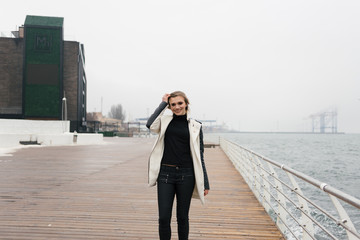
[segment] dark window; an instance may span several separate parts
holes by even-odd
[[[27,84],[33,84],[52,85],[58,85],[59,83],[59,68],[57,64],[28,64],[27,67]]]

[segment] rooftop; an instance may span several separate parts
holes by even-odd
[[[38,26],[59,27],[63,27],[63,23],[64,19],[63,17],[57,17],[39,16],[27,15],[26,18],[24,26],[25,25]]]

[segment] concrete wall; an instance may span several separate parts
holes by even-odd
[[[9,148],[21,146],[20,141],[35,141],[39,144],[48,146],[65,145],[99,144],[103,143],[103,134],[87,134],[69,133],[70,121],[52,121],[30,120],[4,119],[0,119],[0,148]]]
[[[0,134],[62,134],[69,131],[69,121],[57,121],[35,120],[31,120],[11,119],[0,119]]]
[[[22,114],[22,102],[23,60],[23,39],[15,38],[0,38],[0,114]]]

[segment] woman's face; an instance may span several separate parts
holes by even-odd
[[[170,108],[172,112],[176,115],[180,116],[181,115],[185,115],[186,113],[186,108],[187,106],[183,97],[181,96],[177,96],[169,99]]]

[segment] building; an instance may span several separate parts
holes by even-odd
[[[61,120],[67,118],[70,122],[70,130],[81,132],[86,131],[86,93],[87,81],[84,68],[85,64],[84,45],[74,41],[64,41],[63,36],[63,23],[64,19],[60,17],[26,16],[25,23],[18,30],[13,32],[11,37],[0,37],[0,118],[52,120]]]

